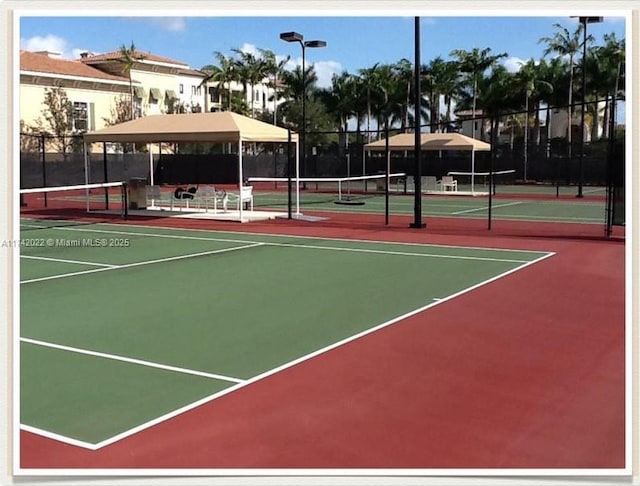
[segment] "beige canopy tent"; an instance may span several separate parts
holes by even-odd
[[[290,141],[296,143],[296,171],[295,169],[297,211],[299,214],[299,163],[297,145],[299,136],[285,129],[231,112],[210,112],[204,113],[170,114],[152,115],[121,123],[84,134],[84,145],[97,142],[138,143],[237,143],[239,159],[239,180],[241,185],[244,179],[242,157],[244,142],[262,142],[285,143]],[[153,154],[149,151],[151,185],[153,185]],[[242,221],[242,205],[240,205],[240,218]],[[88,166],[85,154],[85,171]]]
[[[476,152],[477,151],[490,151],[492,147],[488,143],[457,133],[424,133],[420,135],[421,145],[421,150],[437,151],[444,150],[452,150]],[[388,138],[389,151],[408,150],[414,150],[415,146],[415,133],[402,133]],[[386,151],[387,139],[383,139],[364,145],[365,150],[374,151]],[[472,158],[471,184],[473,193],[474,187],[474,175],[475,169]]]
[[[491,148],[490,144],[458,133],[425,133],[420,136],[422,150],[449,150],[472,151],[489,151]],[[389,138],[389,149],[394,151],[401,150],[413,150],[415,147],[415,135],[412,133],[396,134]],[[382,139],[365,145],[365,150],[376,151],[384,151],[386,146],[386,139]]]

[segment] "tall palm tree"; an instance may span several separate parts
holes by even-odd
[[[278,61],[275,54],[272,50],[258,49],[261,54],[264,62],[264,72],[269,78],[269,83],[274,91],[273,100],[274,104],[273,113],[273,124],[277,124],[278,90],[279,89],[278,82],[279,78],[281,78],[284,71],[284,66],[290,61],[290,55]]]
[[[367,101],[367,140],[371,142],[370,121],[371,123],[372,110],[371,110],[373,101],[372,97],[376,90],[376,76],[379,64],[378,62],[371,67],[359,69],[358,72],[361,80],[362,86],[366,91]]]
[[[539,142],[539,116],[540,92],[546,92],[553,91],[553,86],[548,82],[541,79],[542,72],[538,68],[536,63],[532,58],[525,63],[521,63],[521,68],[515,76],[515,85],[524,92],[525,100],[524,142],[524,170],[523,177],[526,182],[528,176],[527,171],[530,116],[530,101],[533,96],[536,106],[535,127],[537,130],[537,139]]]
[[[487,69],[494,67],[499,59],[507,56],[506,52],[492,56],[490,48],[485,48],[481,50],[479,48],[475,48],[471,51],[457,49],[452,51],[450,55],[456,58],[459,65],[460,71],[469,75],[472,87],[472,137],[475,138],[475,118],[477,109],[477,105],[479,78],[484,75]],[[475,171],[475,151],[472,151],[472,173]],[[474,191],[474,178],[472,174],[471,190]]]
[[[400,123],[401,131],[405,132],[411,124],[410,115],[410,108],[412,101],[414,86],[414,71],[413,64],[408,59],[404,58],[395,63],[394,68],[396,85],[395,90],[396,94],[392,96],[396,101],[396,111],[395,116]]]
[[[558,57],[549,60],[541,59],[538,65],[538,70],[540,74],[540,78],[553,86],[553,90],[540,94],[541,102],[546,104],[545,117],[547,148],[547,158],[550,154],[550,143],[552,131],[551,113],[552,109],[567,105],[569,80],[569,75],[566,64],[562,58]]]
[[[122,70],[128,79],[129,83],[130,99],[130,120],[134,119],[135,115],[134,98],[135,100],[131,72],[137,62],[145,59],[145,56],[141,53],[137,51],[133,42],[133,40],[128,48],[123,44],[119,49],[119,56],[118,60],[121,64]]]
[[[434,129],[437,133],[443,130],[440,122],[442,117],[440,113],[440,100],[443,99],[447,108],[447,112],[445,116],[445,123],[451,121],[451,103],[458,84],[457,79],[457,72],[455,63],[445,61],[439,56],[422,67],[422,72],[427,74],[427,81],[426,86],[429,90],[429,94],[433,99],[431,106],[432,122],[435,123]]]
[[[214,54],[218,63],[218,66],[212,65],[206,66],[201,69],[207,73],[207,77],[202,80],[201,86],[211,82],[218,83],[219,102],[222,106],[222,93],[221,89],[226,85],[228,90],[227,103],[227,111],[231,110],[232,96],[232,83],[237,80],[237,74],[233,60],[225,56],[222,52],[216,51]]]
[[[581,22],[573,33],[561,25],[556,23],[552,26],[557,30],[552,37],[542,37],[538,43],[547,43],[547,48],[543,51],[543,56],[546,56],[552,52],[554,52],[561,56],[568,57],[569,69],[569,80],[568,103],[567,113],[568,117],[567,133],[567,137],[569,149],[569,156],[571,159],[572,124],[573,114],[573,109],[572,105],[573,101],[574,81],[574,62],[576,55],[580,50],[583,25]]]
[[[286,115],[287,121],[287,125],[296,131],[301,132],[302,124],[302,101],[305,93],[308,97],[311,93],[316,91],[317,76],[312,65],[310,66],[305,66],[305,73],[303,74],[301,66],[297,66],[293,71],[285,71],[282,78],[284,85],[282,94],[286,101],[282,104],[280,108]]]
[[[605,128],[604,132],[606,136],[610,136],[609,131],[610,124],[609,118],[614,111],[611,109],[616,100],[620,95],[624,96],[624,83],[625,39],[618,40],[614,33],[604,35],[605,45],[594,49],[592,58],[597,69],[597,73],[591,73],[597,75],[597,85],[592,87],[599,97],[604,96],[612,100],[605,107],[604,119],[603,124]]]
[[[347,133],[349,120],[357,114],[357,89],[356,76],[345,71],[340,74],[332,76],[331,87],[326,89],[320,90],[319,97],[324,104],[327,112],[335,124],[339,134],[339,147],[341,152],[347,147],[348,143]]]
[[[254,107],[255,97],[255,85],[263,81],[266,76],[266,63],[261,57],[255,56],[252,52],[243,51],[240,49],[232,49],[239,57],[236,61],[236,65],[238,69],[240,78],[245,88],[245,94],[247,85],[249,85],[251,90],[251,116],[255,118],[255,111]]]
[[[479,49],[475,48],[471,51],[462,50],[458,49],[451,51],[450,55],[457,59],[459,71],[468,75],[468,81],[471,86],[472,108],[472,115],[474,118],[477,110],[478,87],[479,80],[489,68],[493,68],[497,63],[498,60],[507,56],[507,53],[492,55],[490,48]]]

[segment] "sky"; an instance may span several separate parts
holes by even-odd
[[[89,10],[42,12],[35,11],[23,12],[18,20],[20,49],[55,51],[70,59],[79,57],[80,52],[89,51],[97,54],[118,50],[120,46],[134,44],[139,50],[181,61],[196,69],[215,62],[214,52],[218,51],[228,56],[233,55],[232,48],[253,52],[258,48],[271,50],[280,58],[292,56],[288,68],[301,63],[301,46],[297,43],[288,43],[280,40],[279,33],[291,31],[301,33],[305,40],[325,40],[328,46],[320,49],[306,48],[306,62],[313,64],[318,75],[318,86],[325,87],[330,85],[332,75],[346,71],[356,74],[359,69],[371,67],[377,63],[394,63],[404,58],[414,62],[414,18],[403,11],[383,16],[345,15],[338,12],[332,17],[307,14],[300,16],[234,16],[220,15],[178,16],[186,12],[176,10],[156,12],[148,8],[144,16],[116,17],[112,11],[99,13]],[[577,26],[577,19],[553,12],[538,11],[525,14],[514,11],[505,16],[481,16],[450,10],[443,16],[420,16],[420,39],[421,63],[425,64],[439,56],[446,60],[451,59],[450,52],[455,49],[490,48],[493,54],[508,54],[502,61],[510,71],[516,71],[522,61],[542,58],[546,45],[539,42],[542,37],[551,37],[555,31],[553,25],[557,23],[573,31]],[[593,35],[597,43],[603,43],[603,35],[614,32],[618,39],[625,38],[625,19],[617,10],[604,17],[604,22],[588,25],[588,33]],[[590,13],[576,12],[576,15],[595,15]]]

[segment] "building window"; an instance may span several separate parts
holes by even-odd
[[[217,87],[209,87],[210,102],[213,103],[218,102],[219,98],[219,92]]]
[[[88,108],[88,104],[84,102],[73,102],[73,127],[75,131],[81,131],[83,132],[88,130],[88,122],[89,118]]]
[[[190,87],[192,88],[191,91],[191,95],[194,96],[196,95],[196,87],[197,86],[193,85]]]
[[[179,93],[182,94],[184,93],[184,86],[181,82],[179,85]]]

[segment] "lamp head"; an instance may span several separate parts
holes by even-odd
[[[280,34],[280,39],[289,42],[303,42],[303,35],[296,32],[286,32]]]
[[[570,17],[573,18],[577,18],[579,19],[579,23],[583,24],[594,23],[598,23],[603,21],[603,17],[574,16]]]
[[[304,43],[305,47],[316,48],[326,47],[327,44],[326,41],[318,40],[314,40],[312,41],[308,41]]]

